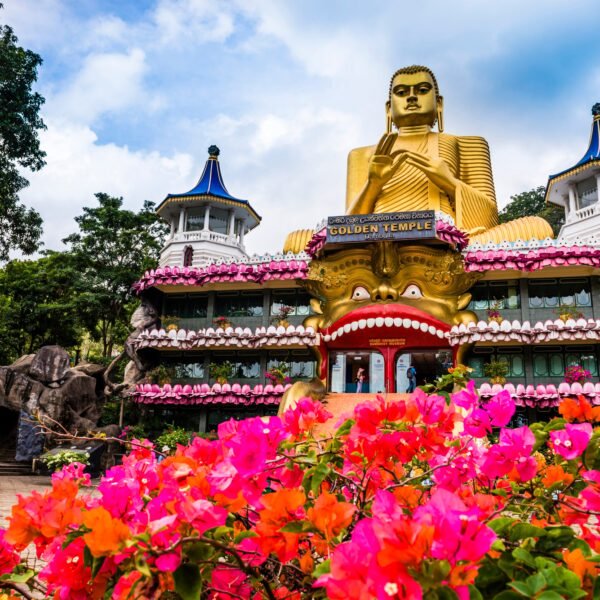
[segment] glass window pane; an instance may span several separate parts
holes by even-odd
[[[580,364],[584,369],[589,370],[592,376],[597,376],[598,374],[597,367],[597,363],[596,356],[592,354],[586,354],[581,355],[581,360]]]
[[[520,377],[524,376],[524,361],[522,355],[512,355],[510,375],[516,377]]]
[[[563,377],[565,369],[562,355],[558,354],[551,354],[550,357],[550,376],[557,377]]]
[[[538,377],[543,376],[548,376],[549,373],[548,368],[547,359],[546,355],[540,354],[536,354],[538,355],[534,355],[533,365],[534,369],[534,376]]]

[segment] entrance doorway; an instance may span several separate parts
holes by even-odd
[[[15,456],[18,431],[19,413],[4,407],[0,407],[0,462],[9,461],[14,460]]]
[[[413,352],[399,354],[396,359],[396,390],[399,392],[405,392],[408,388],[408,383],[407,370],[411,365],[415,368],[417,377],[417,386],[423,385],[427,383],[432,383],[439,377],[447,372],[447,370],[453,366],[453,359],[451,350],[421,350]]]
[[[330,371],[329,376],[329,391],[336,393],[356,393],[381,392],[385,391],[384,362],[383,356],[378,352],[359,350],[349,350],[347,351],[335,351],[330,353],[329,358]],[[361,389],[357,390],[358,386],[359,372],[363,378]]]

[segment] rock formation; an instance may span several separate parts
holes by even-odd
[[[51,419],[58,422],[70,432],[84,434],[90,430],[101,431],[96,425],[100,417],[104,400],[103,391],[103,376],[104,368],[98,365],[80,365],[70,369],[68,353],[59,346],[45,346],[34,355],[23,356],[10,366],[0,367],[0,406],[20,413],[16,460],[29,460],[42,452],[43,440],[35,423],[36,419],[47,423],[49,427],[53,428]]]

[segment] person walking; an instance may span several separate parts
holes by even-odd
[[[415,367],[411,364],[407,370],[408,384],[407,393],[411,393],[415,391],[416,387],[416,383],[417,373]]]
[[[362,393],[362,388],[366,377],[365,373],[365,369],[363,367],[359,367],[356,377],[356,393]]]

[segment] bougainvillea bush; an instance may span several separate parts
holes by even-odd
[[[367,600],[480,598],[557,600],[600,597],[599,571],[600,457],[594,423],[600,415],[584,398],[564,400],[560,418],[528,427],[508,428],[515,406],[505,391],[481,405],[472,382],[456,393],[417,391],[406,401],[387,402],[382,398],[356,406],[349,419],[335,425],[323,404],[306,398],[282,417],[222,423],[217,441],[196,438],[159,462],[149,442],[138,442],[120,465],[109,470],[92,495],[81,465],[69,465],[53,476],[52,490],[19,498],[6,530],[0,532],[0,587],[7,594],[31,594],[35,588],[50,597],[73,600],[93,598],[286,599],[326,598]],[[17,553],[33,543],[42,564],[38,572],[21,562]]]

